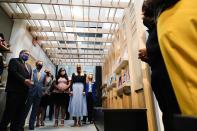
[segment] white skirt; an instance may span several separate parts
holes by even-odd
[[[70,100],[68,110],[71,116],[74,117],[78,117],[87,116],[87,106],[86,97],[87,96],[83,95],[83,91],[84,85],[81,83],[73,83],[72,87],[73,89],[73,94],[70,98]]]

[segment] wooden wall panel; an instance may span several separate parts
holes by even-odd
[[[115,68],[114,68],[120,57],[122,57],[125,52],[127,53],[128,60],[129,64],[128,63],[129,68],[130,76],[131,95],[129,96],[123,95],[123,97],[117,97],[117,99],[109,99],[110,102],[108,102],[108,107],[121,108],[146,108],[147,110],[147,115],[148,121],[149,131],[157,131],[156,121],[155,114],[153,98],[152,92],[150,84],[150,78],[149,67],[138,59],[138,50],[145,47],[145,32],[144,27],[142,23],[142,15],[141,8],[143,1],[144,0],[140,0],[138,1],[134,1],[134,3],[131,2],[129,6],[125,11],[123,22],[119,24],[119,29],[116,33],[115,36],[116,36],[115,40],[113,44],[113,48],[111,48],[109,56],[106,59],[104,66],[104,81],[107,81],[112,75]],[[113,93],[109,93],[110,95],[114,95]],[[114,106],[110,105],[114,103]]]

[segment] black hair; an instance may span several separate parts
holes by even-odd
[[[56,84],[58,84],[58,80],[60,77],[64,77],[67,81],[68,80],[68,76],[66,71],[65,68],[60,68],[56,77]],[[63,76],[61,76],[61,72],[64,71],[65,71],[65,75]]]
[[[0,36],[3,40],[4,38],[4,37],[3,33],[0,33]]]
[[[147,30],[151,30],[155,28],[156,26],[155,19],[154,21],[155,16],[154,18],[155,14],[155,8],[154,3],[150,0],[146,0],[148,1],[144,1],[142,8],[143,16],[144,14],[143,20],[143,24],[149,29]]]
[[[154,12],[155,8],[154,7],[154,3],[148,0],[149,1],[144,1],[142,8],[142,10],[144,17],[154,17]]]

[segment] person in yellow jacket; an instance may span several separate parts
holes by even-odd
[[[197,0],[179,0],[175,5],[167,9],[160,14],[157,21],[158,35],[159,43],[161,50],[171,81],[180,107],[183,114],[188,115],[197,115]]]

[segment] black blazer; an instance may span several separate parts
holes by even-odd
[[[26,93],[28,92],[28,88],[24,83],[25,79],[31,79],[32,71],[31,66],[28,64],[26,64],[28,68],[28,70],[27,70],[23,61],[19,58],[12,58],[9,63],[8,68],[8,76],[7,80],[6,89],[5,91],[7,92],[11,92]]]

